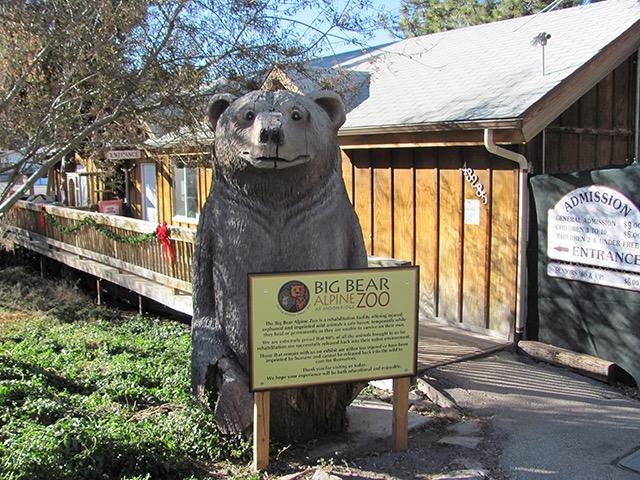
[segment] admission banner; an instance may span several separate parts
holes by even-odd
[[[640,324],[637,319],[640,308],[640,186],[640,165],[632,164],[625,167],[604,168],[566,174],[536,175],[530,179],[533,197],[532,210],[532,234],[528,245],[529,279],[527,329],[528,338],[564,348],[597,356],[614,362],[640,382]]]
[[[300,272],[249,275],[249,341],[251,384],[252,391],[256,391],[365,380],[414,376],[417,372],[418,283],[419,275],[418,267],[391,267],[353,270]]]
[[[564,195],[548,213],[547,251],[548,259],[570,263],[549,262],[546,272],[549,276],[613,287],[640,291],[640,211],[630,199],[613,188],[601,185],[592,185],[575,189]]]

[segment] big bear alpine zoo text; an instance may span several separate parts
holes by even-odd
[[[316,272],[302,272],[249,275],[250,321],[249,319],[251,387],[254,391],[386,378],[408,377],[417,374],[418,267],[402,267]],[[288,307],[294,303],[287,295],[297,295],[300,308]]]
[[[621,193],[611,188],[599,185],[593,185],[576,189],[568,193],[548,212],[547,253],[549,260],[547,271],[548,276],[624,289],[640,291],[640,212],[635,204]]]

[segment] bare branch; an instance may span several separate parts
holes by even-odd
[[[38,179],[43,177],[48,171],[53,166],[71,152],[87,137],[97,130],[116,120],[120,114],[120,108],[125,99],[123,98],[118,106],[112,114],[104,117],[87,127],[70,140],[65,147],[60,150],[42,164],[27,180],[24,184],[0,204],[0,215],[3,215],[15,202],[21,198],[24,193],[33,186]]]
[[[26,68],[22,75],[15,81],[6,96],[0,102],[0,111],[4,110],[11,102],[23,87],[30,74],[43,57],[50,50],[48,45],[40,49],[40,50]]]

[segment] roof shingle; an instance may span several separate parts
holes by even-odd
[[[637,22],[640,18],[640,3],[636,0],[610,0],[531,16],[443,32],[404,40],[358,56],[349,56],[337,65],[349,71],[369,74],[368,92],[361,96],[361,102],[349,112],[343,131],[360,128],[519,118],[527,109]],[[551,35],[545,50],[545,75],[541,68],[542,48],[531,40],[542,31]]]

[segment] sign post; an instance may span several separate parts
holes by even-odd
[[[411,377],[417,374],[418,284],[419,267],[392,267],[370,269],[259,274],[249,274],[249,326],[250,388],[254,393],[254,453],[253,466],[255,470],[265,470],[269,460],[269,392],[274,389],[296,388],[315,385],[393,378],[393,407],[392,446],[395,451],[407,448],[408,420],[408,394]]]
[[[410,385],[410,377],[393,378],[393,410],[392,433],[392,447],[394,451],[398,451],[405,450],[408,445],[408,397]]]
[[[254,413],[253,436],[253,469],[256,471],[264,470],[268,465],[269,461],[270,413],[270,391],[254,392]]]

